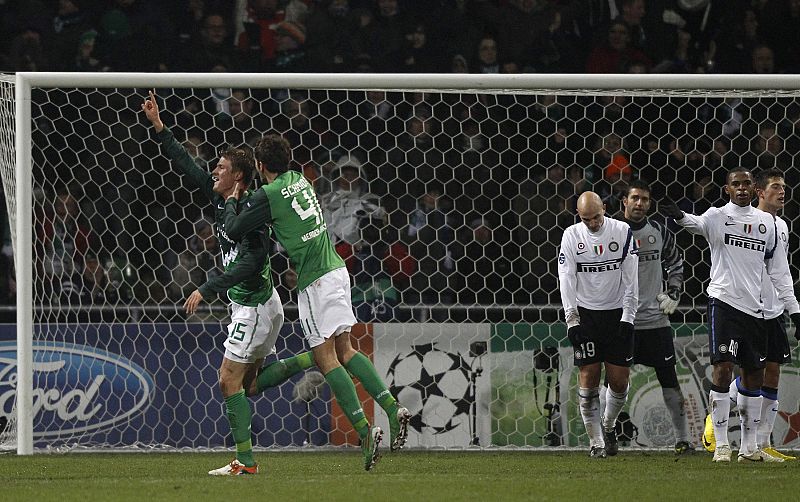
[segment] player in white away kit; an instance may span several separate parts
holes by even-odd
[[[645,181],[635,180],[630,183],[622,200],[624,208],[624,220],[631,227],[633,234],[633,246],[638,252],[638,266],[639,302],[634,325],[634,363],[653,367],[662,390],[664,401],[671,418],[676,439],[675,454],[694,453],[694,447],[689,441],[688,421],[685,415],[684,400],[675,369],[676,361],[672,330],[669,316],[677,308],[683,285],[683,257],[675,242],[675,237],[665,224],[646,218],[651,206],[650,187]],[[663,283],[666,275],[666,289]]]
[[[725,188],[731,202],[720,208],[712,207],[700,216],[686,214],[673,204],[665,204],[663,211],[687,230],[705,237],[711,250],[711,280],[707,288],[709,299],[708,311],[710,358],[712,366],[712,384],[709,398],[710,412],[716,443],[713,462],[730,462],[731,450],[728,440],[728,424],[730,409],[729,388],[735,363],[741,367],[741,383],[737,398],[737,405],[740,411],[741,443],[738,461],[779,461],[757,448],[756,433],[761,413],[761,389],[767,352],[767,334],[761,297],[762,275],[766,272],[793,320],[800,319],[800,307],[794,297],[792,283],[785,249],[777,244],[775,221],[772,215],[751,206],[754,190],[751,172],[742,168],[735,168],[728,173]]]
[[[763,384],[761,388],[762,401],[760,421],[757,430],[757,445],[766,453],[774,457],[785,460],[796,460],[794,456],[786,455],[774,449],[771,443],[771,436],[778,409],[778,389],[781,365],[791,363],[791,352],[783,315],[785,307],[768,277],[765,273],[762,277],[762,298],[764,306],[764,315],[767,325],[767,357]],[[771,214],[775,217],[778,239],[778,246],[783,246],[788,256],[788,240],[789,232],[787,223],[777,213],[784,208],[785,188],[784,175],[779,169],[768,169],[756,173],[755,184],[758,200],[758,208]],[[742,378],[738,377],[731,383],[729,395],[733,406],[735,406]],[[713,435],[708,440],[709,448],[713,450]],[[796,330],[794,335],[800,339],[800,330]]]
[[[579,401],[582,418],[590,439],[590,457],[601,458],[616,454],[618,450],[615,428],[617,418],[627,398],[630,368],[633,363],[633,324],[637,309],[638,295],[638,259],[632,248],[632,233],[629,224],[604,216],[605,206],[595,192],[585,192],[578,199],[577,211],[581,221],[567,228],[562,237],[558,261],[560,290],[569,339],[574,349],[574,365],[579,368]],[[599,394],[601,363],[604,363],[609,386],[606,397],[606,406],[601,418]]]

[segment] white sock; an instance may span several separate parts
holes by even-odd
[[[605,385],[600,384],[602,385],[599,388],[599,398],[601,417],[604,412],[606,405],[607,393],[608,387]]]
[[[717,448],[721,445],[729,445],[728,436],[728,422],[730,411],[730,404],[729,393],[721,393],[712,390],[709,395],[710,413],[712,420]]]
[[[578,392],[580,411],[586,430],[590,440],[590,446],[597,446],[604,447],[605,445],[601,428],[601,417],[599,397],[599,387],[593,388],[579,388]]]
[[[606,392],[606,406],[603,415],[603,428],[608,431],[614,429],[618,415],[624,406],[626,402],[628,391],[627,386],[624,392],[620,393],[615,392],[609,385]]]
[[[676,442],[684,441],[688,441],[689,437],[688,426],[688,422],[685,415],[685,401],[679,386],[678,388],[662,388],[662,394],[667,408],[670,415],[675,433]]]
[[[740,454],[749,455],[753,454],[757,448],[757,432],[760,421],[762,399],[760,395],[756,397],[745,395],[740,391],[737,401],[737,405],[739,410],[741,429],[741,437]],[[751,392],[744,389],[745,392]]]
[[[739,392],[738,387],[740,377],[735,377],[732,381],[729,388],[729,396],[731,403],[731,410],[734,410],[737,405],[737,401]]]
[[[779,401],[765,395],[762,393],[762,400],[760,417],[761,421],[758,426],[757,437],[757,443],[759,448],[766,448],[771,447],[771,442],[770,438],[776,418],[779,406]]]

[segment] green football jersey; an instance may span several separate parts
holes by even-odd
[[[165,127],[157,136],[163,147],[165,152],[179,172],[187,176],[193,186],[201,191],[215,207],[214,224],[214,231],[222,253],[224,273],[207,281],[198,289],[205,300],[210,300],[216,294],[226,291],[230,300],[241,305],[254,306],[265,303],[273,293],[273,284],[268,252],[270,230],[266,225],[253,229],[239,238],[233,239],[226,233],[224,222],[224,199],[213,191],[213,180],[211,174],[197,165],[185,149],[175,139],[171,131]],[[251,197],[252,193],[248,191],[243,197],[244,202]]]
[[[298,290],[302,291],[310,284],[326,273],[345,267],[345,263],[335,250],[328,234],[320,206],[312,186],[300,172],[288,171],[278,176],[273,182],[263,186],[248,200],[237,201],[230,197],[225,204],[225,228],[229,237],[235,239],[244,234],[267,224],[271,224],[276,237],[285,249],[298,277]]]

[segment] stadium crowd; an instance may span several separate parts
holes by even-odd
[[[800,104],[793,101],[707,98],[681,102],[665,98],[459,95],[380,92],[310,92],[214,89],[204,94],[179,91],[165,99],[176,136],[202,162],[215,162],[215,151],[225,144],[250,144],[268,130],[282,134],[292,143],[295,167],[304,171],[319,193],[333,239],[353,278],[355,307],[360,320],[408,320],[412,314],[402,305],[539,305],[559,303],[555,258],[562,231],[573,223],[577,196],[590,189],[601,195],[610,215],[619,215],[621,193],[632,178],[650,181],[655,201],[667,196],[695,215],[720,202],[725,167],[782,168],[791,187],[799,181],[793,160],[800,152]],[[0,3],[5,38],[0,43],[0,67],[3,71],[402,72],[792,73],[800,67],[800,0],[725,1],[679,0],[524,0],[421,1],[417,0],[230,1],[61,0]],[[33,115],[56,118],[38,122],[42,136],[34,147],[40,175],[57,182],[36,193],[36,271],[48,286],[40,295],[51,303],[113,305],[178,303],[221,264],[209,221],[185,190],[165,189],[181,184],[134,114],[113,116],[122,128],[104,139],[72,135],[55,145],[47,132],[80,129],[80,103],[134,109],[141,95],[54,96]],[[680,232],[679,243],[694,274],[687,274],[685,302],[700,297],[708,266],[694,237]],[[9,231],[5,223],[0,303],[14,303]],[[278,248],[273,263],[284,300],[291,302],[295,275]],[[103,166],[103,178],[127,180],[108,191],[91,166]],[[786,219],[798,217],[798,202],[787,200]],[[423,315],[454,320],[454,313],[439,310]],[[71,169],[70,182],[57,174]]]

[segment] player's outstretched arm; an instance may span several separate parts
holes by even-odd
[[[154,91],[150,89],[148,98],[146,98],[142,104],[142,109],[144,112],[146,117],[151,123],[156,133],[160,133],[165,127],[160,117],[160,111]]]
[[[680,209],[674,201],[666,199],[658,203],[659,212],[667,218],[671,218],[679,225],[693,233],[707,236],[706,218],[714,208],[712,208],[701,216],[697,216],[692,214],[686,213]]]
[[[174,135],[163,123],[160,117],[160,112],[156,94],[152,90],[142,104],[142,110],[156,133],[156,137],[162,146],[166,155],[170,158],[177,170],[188,177],[193,186],[200,189],[210,201],[214,199],[213,180],[205,168],[199,167],[183,146],[175,140]]]

